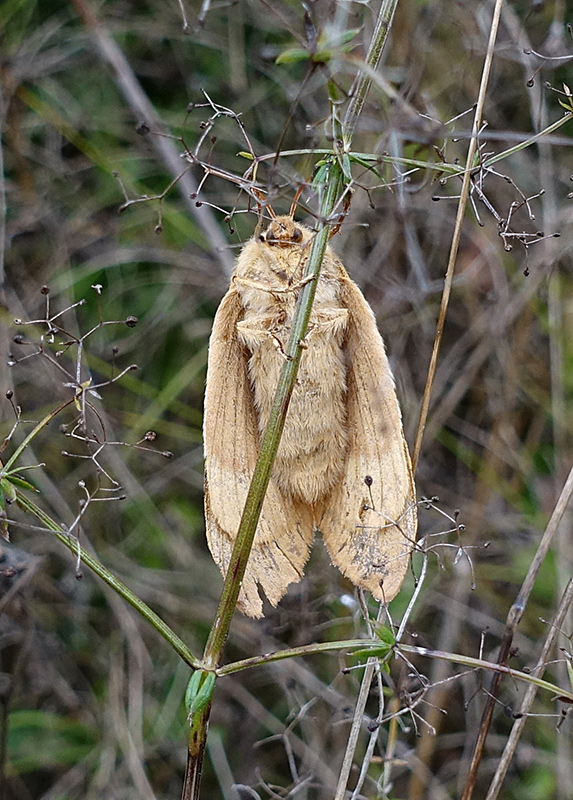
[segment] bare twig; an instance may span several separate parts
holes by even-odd
[[[365,709],[370,691],[371,684],[376,672],[380,670],[379,658],[370,656],[367,660],[354,712],[352,724],[340,773],[334,800],[343,800],[352,766],[360,732],[363,726]],[[384,608],[380,605],[376,621],[380,623],[385,612]],[[378,729],[374,734],[374,742],[376,739]],[[382,695],[379,702],[383,703]]]
[[[437,364],[453,280],[466,206],[470,192],[473,164],[478,144],[477,138],[481,123],[497,35],[503,0],[496,0],[485,61],[483,67],[480,88],[474,118],[471,137],[466,160],[466,165],[449,256],[433,348],[423,397],[412,460],[414,473],[419,459]]]
[[[514,724],[486,796],[486,800],[496,800],[528,717],[528,713],[537,693],[537,687],[531,683],[527,688]],[[561,599],[557,613],[550,627],[541,652],[538,662],[532,671],[537,677],[542,674],[569,610],[573,599],[573,577],[568,583]]]
[[[509,654],[515,632],[524,612],[537,576],[557,530],[561,519],[573,494],[573,468],[572,468],[558,500],[552,515],[518,595],[511,607],[507,616],[505,630],[500,649],[498,660],[499,665],[505,665]],[[501,671],[494,675],[488,694],[477,739],[472,757],[461,800],[470,800],[476,783],[478,770],[491,721],[502,676]]]

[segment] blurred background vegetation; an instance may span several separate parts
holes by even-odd
[[[50,343],[46,326],[15,327],[13,319],[40,320],[69,308],[58,321],[71,337],[84,336],[103,319],[117,321],[85,338],[82,379],[105,382],[133,363],[139,368],[100,390],[98,436],[108,439],[98,463],[122,488],[116,491],[73,432],[78,409],[70,405],[35,439],[20,463],[45,465],[29,474],[41,493],[35,499],[56,519],[70,527],[88,493],[100,492],[81,518],[81,540],[200,654],[223,582],[206,549],[203,524],[201,419],[208,339],[214,310],[228,285],[234,255],[257,224],[235,185],[212,174],[193,198],[204,170],[192,167],[161,202],[138,203],[117,214],[124,198],[116,172],[131,198],[160,193],[185,169],[184,147],[194,150],[212,112],[205,97],[237,114],[257,156],[281,150],[306,151],[260,167],[259,180],[271,183],[276,211],[288,211],[296,183],[308,179],[318,158],[311,150],[329,146],[327,70],[334,72],[342,93],[350,87],[375,17],[369,2],[308,2],[317,33],[334,49],[327,65],[276,59],[285,50],[305,43],[304,7],[294,0],[214,1],[199,25],[200,3],[185,3],[188,33],[177,1],[5,0],[0,6],[3,242],[0,390],[12,390],[23,419],[5,450],[7,456],[36,422],[71,396],[59,364],[75,376],[77,347]],[[497,164],[500,175],[486,174],[478,218],[468,209],[417,482],[418,497],[439,497],[437,508],[419,510],[422,534],[451,532],[439,559],[431,558],[424,590],[409,624],[409,642],[494,659],[506,617],[571,465],[571,394],[573,383],[572,199],[572,124],[559,131]],[[78,580],[74,558],[48,532],[29,529],[31,517],[9,510],[22,524],[0,548],[1,800],[85,798],[178,798],[185,764],[186,724],[182,698],[189,671],[137,614],[87,571]],[[332,797],[361,673],[341,670],[354,662],[343,653],[275,664],[219,681],[211,725],[203,797]],[[395,372],[409,442],[413,442],[435,329],[460,183],[436,180],[435,172],[384,165],[382,180],[358,174],[350,215],[332,244],[375,310]],[[425,161],[464,159],[494,4],[454,0],[401,0],[381,70],[352,143],[358,151]],[[502,152],[562,116],[556,91],[571,77],[571,61],[538,58],[572,54],[572,3],[521,0],[504,4],[485,113],[482,154]],[[435,687],[398,731],[391,797],[449,799],[460,792],[483,703],[479,673],[443,683],[460,669],[420,658],[415,665]],[[304,580],[262,621],[235,618],[228,647],[229,660],[320,640],[352,638],[364,630],[354,596],[317,541]],[[528,722],[501,796],[523,800],[572,797],[571,721],[560,724],[555,701],[541,695]],[[565,519],[519,630],[512,666],[533,667],[559,595],[572,571],[571,519]],[[201,149],[201,158],[236,175],[247,169],[245,139],[235,117],[219,116]],[[483,797],[524,690],[508,680],[502,692],[477,786]],[[405,662],[393,664],[391,692],[403,706],[419,685]],[[387,730],[384,725],[362,796],[379,797]],[[511,229],[521,235],[507,251],[498,231],[513,202],[545,193],[515,211]],[[415,584],[411,575],[390,610],[399,621]],[[346,53],[331,36],[339,25],[357,31]],[[12,403],[1,399],[3,437],[15,423]],[[547,676],[566,685],[563,652]],[[570,648],[570,617],[559,645]],[[456,559],[458,534],[469,556]],[[148,430],[158,434],[135,449]],[[135,131],[144,119],[150,134]]]

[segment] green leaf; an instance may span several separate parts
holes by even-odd
[[[0,482],[0,534],[6,541],[10,540],[8,524],[6,520],[6,505],[4,493],[2,487],[2,482]]]
[[[5,477],[0,480],[0,488],[2,491],[4,500],[9,503],[15,502],[17,498],[16,491],[12,483],[8,477]]]
[[[347,181],[352,181],[352,175],[349,155],[346,153],[342,153],[341,158],[339,158],[339,161],[342,172]]]
[[[315,52],[306,48],[295,47],[289,48],[280,53],[275,62],[276,64],[293,63],[309,60],[315,63],[328,63],[341,52],[347,52],[352,49],[351,41],[355,38],[360,29],[350,29],[337,36],[332,39],[322,34],[319,38]]]
[[[16,475],[10,474],[5,477],[5,480],[12,484],[12,485],[24,490],[30,491],[38,493],[39,491],[35,486],[28,481]]]
[[[376,629],[376,635],[379,639],[385,643],[390,646],[394,646],[396,642],[395,636],[392,630],[386,626],[381,626]]]
[[[360,658],[367,657],[373,657],[384,658],[392,651],[392,646],[384,644],[378,647],[372,647],[354,651],[352,654],[353,655]]]
[[[377,167],[360,157],[350,153],[349,158],[351,163],[355,163],[373,172],[376,176],[382,180],[382,176]]]
[[[325,36],[319,37],[317,49],[313,55],[312,60],[319,63],[327,63],[337,56],[341,52],[347,53],[354,47],[350,43],[355,37],[359,33],[360,29],[351,29],[331,39]]]
[[[354,651],[353,655],[360,657],[377,657],[382,659],[386,658],[393,648],[396,642],[395,636],[392,630],[386,626],[380,626],[375,631],[377,638],[381,640],[382,644],[381,645]]]
[[[331,159],[329,159],[319,161],[316,165],[312,179],[312,186],[315,188],[319,188],[325,185],[329,179],[331,164]]]
[[[339,39],[340,44],[346,52],[347,48],[343,47],[354,39],[359,32],[360,34],[360,28],[354,28],[347,31],[343,32]]]
[[[276,59],[276,64],[294,63],[310,59],[310,54],[308,50],[303,48],[291,48],[282,52]]]
[[[215,673],[197,670],[191,675],[185,694],[185,706],[189,716],[202,711],[211,699],[216,679]]]

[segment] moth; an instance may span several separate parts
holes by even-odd
[[[405,575],[416,536],[417,520],[413,475],[392,374],[373,312],[356,284],[351,279],[329,245],[325,254],[296,381],[238,601],[242,612],[253,617],[264,616],[260,588],[275,607],[290,584],[301,579],[316,530],[321,533],[332,562],[352,583],[371,592],[377,599],[388,603],[397,593]],[[230,287],[216,313],[210,340],[204,414],[205,510],[208,546],[216,563],[225,575],[287,347],[294,311],[314,232],[296,221],[290,216],[274,216],[266,230],[246,243],[238,257]]]

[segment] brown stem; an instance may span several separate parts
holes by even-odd
[[[505,665],[508,657],[515,632],[524,612],[535,581],[563,515],[573,494],[573,468],[571,468],[569,475],[558,500],[552,515],[518,595],[507,615],[505,632],[502,641],[498,658],[498,664]],[[490,725],[502,675],[500,671],[493,676],[482,718],[478,738],[475,745],[465,785],[460,800],[470,800],[477,780],[477,774]]]
[[[192,718],[188,742],[188,755],[181,800],[198,800],[199,796],[206,743],[211,707],[211,702],[206,707]]]
[[[432,353],[423,397],[412,460],[412,466],[415,474],[421,449],[423,436],[429,411],[430,399],[437,366],[438,358],[451,291],[467,201],[469,196],[472,168],[477,150],[478,138],[489,79],[503,0],[496,0],[486,55],[482,75],[466,163],[450,251]]]

